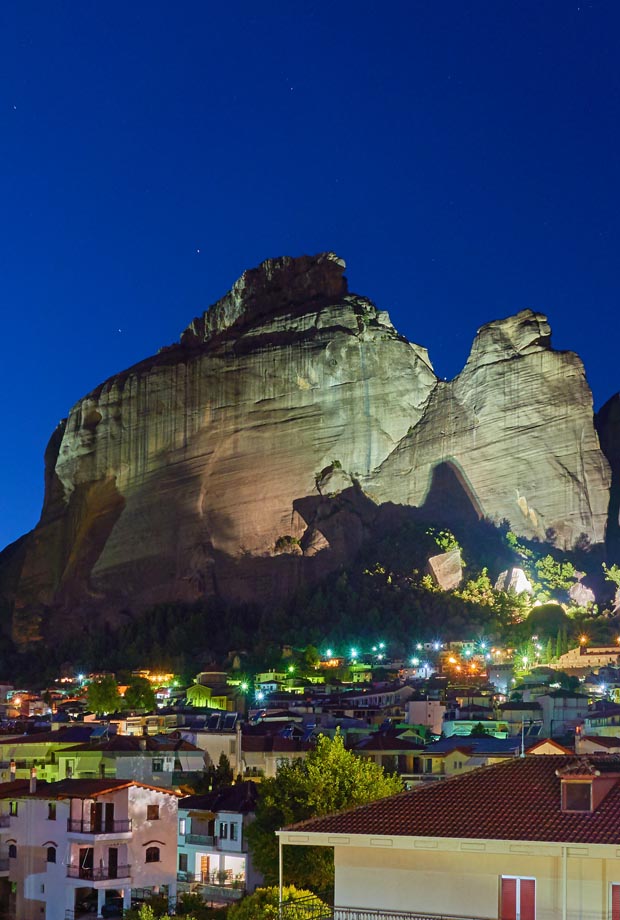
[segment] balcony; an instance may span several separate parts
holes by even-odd
[[[204,900],[226,902],[238,900],[245,895],[245,878],[234,878],[229,871],[219,872],[207,873],[195,875],[187,872],[180,872],[176,875],[181,888],[188,891],[188,885],[191,892],[199,893]]]
[[[68,819],[67,824],[67,829],[69,833],[85,834],[86,835],[118,834],[129,833],[132,831],[132,819],[111,820],[92,823],[88,820],[80,820]]]
[[[69,865],[67,868],[67,878],[81,879],[93,882],[121,879],[127,879],[131,877],[131,865],[93,867],[75,866]]]
[[[213,836],[198,834],[185,834],[185,844],[192,845],[214,847],[216,846],[216,840]]]
[[[449,915],[441,915],[416,912],[406,912],[378,909],[347,907],[328,907],[316,905],[311,898],[300,898],[280,905],[280,920],[295,920],[299,915],[299,908],[303,907],[306,920],[479,920],[477,918]]]

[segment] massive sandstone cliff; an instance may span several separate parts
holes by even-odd
[[[180,343],[113,377],[79,401],[53,435],[46,451],[46,494],[40,524],[0,561],[4,605],[12,610],[15,638],[34,638],[51,613],[54,622],[77,620],[90,612],[113,619],[123,609],[136,610],[159,601],[192,600],[214,593],[231,598],[267,601],[288,595],[304,581],[317,579],[353,556],[383,508],[401,505],[422,507],[432,517],[484,516],[496,522],[507,518],[517,533],[542,539],[553,531],[557,544],[570,547],[583,532],[596,544],[604,539],[609,493],[609,470],[594,431],[591,394],[578,356],[552,351],[546,318],[529,310],[481,328],[463,373],[449,383],[437,379],[425,350],[396,333],[387,315],[363,297],[348,293],[342,260],[330,253],[312,257],[274,259],[243,275],[228,294],[182,332]]]

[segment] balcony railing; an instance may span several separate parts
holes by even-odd
[[[67,868],[67,877],[82,879],[95,882],[116,879],[123,879],[130,878],[131,874],[131,866],[127,865],[112,867],[114,866],[93,867],[73,866],[69,865]]]
[[[212,836],[199,834],[185,834],[185,844],[214,847],[216,845],[215,840],[217,839]]]
[[[210,900],[235,900],[241,898],[245,893],[245,877],[235,877],[231,871],[217,872],[194,874],[187,872],[178,872],[177,879],[179,883],[184,883],[190,886],[190,890],[198,890],[203,898]]]
[[[432,914],[417,912],[407,912],[379,909],[348,907],[329,907],[315,903],[314,898],[301,898],[280,905],[280,920],[296,920],[303,916],[304,920],[478,920],[478,918],[465,917],[441,914]]]
[[[67,824],[67,830],[71,833],[79,833],[92,835],[99,834],[115,834],[131,832],[132,828],[132,819],[110,820],[92,823],[88,820],[80,820],[68,819]]]
[[[10,815],[0,815],[0,828],[9,828],[10,826]]]

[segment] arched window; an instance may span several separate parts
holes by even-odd
[[[56,847],[50,845],[47,849],[47,863],[56,863]]]
[[[16,858],[17,856],[17,848],[16,844],[9,844],[8,849],[8,854],[9,858]]]
[[[158,862],[160,861],[160,851],[159,847],[152,847],[154,846],[146,848],[145,860],[147,863]]]

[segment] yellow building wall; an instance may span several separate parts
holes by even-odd
[[[496,920],[499,914],[499,889],[501,875],[536,878],[536,920],[562,920],[562,857],[557,846],[558,855],[542,855],[540,847],[529,854],[516,852],[520,845],[506,844],[506,852],[494,853],[473,847],[486,847],[485,843],[470,842],[459,845],[473,848],[457,851],[417,848],[404,850],[380,845],[364,847],[335,846],[336,879],[335,904],[341,907],[357,907],[481,918]],[[620,848],[618,859],[584,858],[577,855],[582,848],[572,847],[568,862],[568,920],[608,920],[611,881],[620,883]]]

